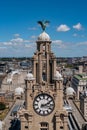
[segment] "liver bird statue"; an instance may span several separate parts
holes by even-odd
[[[50,22],[46,20],[47,21],[38,21],[38,24],[40,24],[43,31],[45,31],[46,27]]]

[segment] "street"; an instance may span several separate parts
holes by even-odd
[[[10,123],[12,119],[14,119],[13,115],[12,117],[11,114],[11,113],[13,109],[16,105],[20,105],[19,106],[23,105],[24,100],[17,99],[13,106],[12,107],[3,121],[5,122],[5,130],[9,130],[9,128],[11,125],[11,123]]]

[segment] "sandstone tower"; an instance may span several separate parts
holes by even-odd
[[[62,84],[63,80],[61,76],[57,70],[56,69],[56,58],[51,50],[51,41],[49,36],[44,30],[39,36],[36,42],[37,46],[37,48],[32,59],[33,60],[32,73],[29,73],[26,78],[25,81],[26,86],[25,91],[25,109],[23,109],[20,111],[21,129],[22,130],[68,130],[68,116],[65,109],[63,107],[63,86]]]

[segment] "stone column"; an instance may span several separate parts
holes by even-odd
[[[26,93],[26,104],[25,102],[26,106],[26,109],[30,108],[29,107],[29,102],[30,96],[29,98],[30,93],[29,89],[30,91],[30,82],[27,80]]]
[[[61,121],[59,116],[56,116],[56,130],[60,130],[60,127]]]
[[[49,51],[51,51],[51,43],[49,43]]]
[[[47,83],[51,82],[50,81],[50,74],[49,76],[50,71],[49,68],[50,70],[49,63],[49,53],[47,51],[47,55],[46,64],[46,69],[47,79]]]
[[[39,53],[38,58],[38,73],[37,71],[38,75],[38,79],[39,83],[42,83],[42,57],[41,53]]]
[[[68,120],[67,119],[69,118],[65,117],[64,118],[64,130],[68,130]]]
[[[60,80],[56,80],[55,82],[55,86],[57,90],[56,89],[57,93],[57,99],[56,99],[58,102],[58,107],[61,111],[63,107],[63,94],[62,85],[62,81]]]
[[[25,106],[28,111],[29,109],[32,105],[31,101],[33,97],[31,96],[34,96],[30,94],[32,94],[32,87],[34,83],[34,80],[25,80],[26,84],[25,94],[25,98],[26,104],[25,102],[26,106]]]
[[[53,75],[52,79],[53,79],[56,73],[56,59],[54,59],[56,58],[52,59],[53,64],[52,65],[52,77]]]
[[[33,130],[33,122],[32,115],[29,115],[28,118],[28,130]]]
[[[24,117],[22,115],[20,121],[21,119],[21,130],[25,130],[25,124]]]
[[[33,67],[33,75],[35,79],[35,83],[36,81],[36,61],[34,59],[33,65],[32,69]]]

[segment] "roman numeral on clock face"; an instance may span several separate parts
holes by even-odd
[[[43,94],[39,94],[39,95],[35,97],[33,104],[34,111],[38,114],[42,116],[45,116],[49,114],[54,110],[55,104],[53,98],[49,95],[45,93],[41,93]]]

